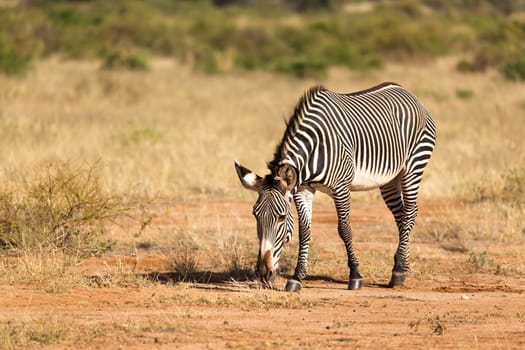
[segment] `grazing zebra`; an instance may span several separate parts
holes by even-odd
[[[366,90],[347,94],[335,93],[320,86],[312,88],[302,97],[288,123],[285,133],[274,154],[274,159],[267,164],[271,173],[262,178],[235,161],[236,171],[243,186],[258,193],[259,197],[253,208],[260,245],[256,269],[259,279],[269,287],[275,278],[280,255],[284,245],[292,236],[294,221],[290,208],[292,198],[297,208],[299,228],[299,251],[297,265],[293,276],[286,284],[286,291],[299,291],[307,272],[307,258],[311,233],[312,201],[317,189],[333,197],[338,218],[338,232],[345,245],[350,269],[348,289],[359,289],[363,279],[358,269],[359,262],[352,245],[352,233],[349,220],[351,192],[379,188],[383,199],[395,218],[399,233],[399,243],[395,254],[390,286],[403,285],[409,266],[409,238],[418,210],[416,202],[423,171],[431,156],[435,143],[436,126],[430,114],[414,95],[395,83],[384,83]]]

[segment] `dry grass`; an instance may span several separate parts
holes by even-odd
[[[258,85],[241,76],[214,77],[194,75],[187,68],[178,66],[170,61],[158,61],[151,73],[113,72],[99,71],[95,63],[72,63],[53,60],[44,64],[23,80],[0,78],[2,87],[0,94],[2,137],[2,173],[7,180],[17,181],[32,171],[34,165],[46,160],[83,159],[89,162],[100,160],[106,170],[107,187],[119,193],[151,196],[159,194],[172,199],[184,200],[214,196],[236,198],[238,190],[231,170],[234,158],[245,158],[239,150],[255,148],[251,145],[267,144],[268,154],[272,154],[276,140],[268,139],[268,131],[279,132],[285,126],[281,119],[290,107],[280,98],[290,85],[283,79],[284,85],[277,91],[267,89],[261,90],[261,86],[271,86],[272,76],[260,74]],[[261,120],[277,121],[261,128]],[[300,95],[301,88],[294,95]],[[16,164],[31,165],[21,167]]]
[[[44,251],[49,250],[62,252],[80,257],[95,254],[99,254],[110,247],[111,243],[104,238],[104,222],[127,213],[120,198],[110,196],[104,193],[94,167],[82,167],[75,169],[68,164],[57,163],[43,167],[38,177],[11,189],[7,192],[1,192],[0,201],[0,245],[6,248],[25,251],[37,250]]]
[[[43,253],[27,252],[26,254],[16,257],[7,257],[0,260],[0,284],[7,284],[22,283],[37,286],[46,292],[55,293],[63,292],[75,287],[86,285],[86,278],[76,273],[74,269],[78,261],[75,257],[56,253],[47,252]]]
[[[10,321],[0,324],[0,346],[4,349],[11,349],[34,346],[37,344],[43,345],[58,344],[71,334],[71,324],[67,322],[61,317],[60,318],[55,315],[47,315],[39,318],[33,318],[27,317],[23,320]]]
[[[315,82],[310,80],[295,80],[263,73],[237,74],[209,76],[194,74],[187,68],[167,60],[158,60],[153,63],[151,72],[114,72],[100,71],[96,63],[72,63],[53,59],[41,64],[25,78],[15,79],[0,77],[0,154],[3,160],[0,174],[5,181],[17,182],[31,174],[39,164],[46,161],[79,159],[92,163],[99,160],[103,166],[106,186],[119,194],[147,196],[158,195],[175,200],[210,199],[246,199],[252,197],[238,186],[232,164],[237,159],[262,174],[284,130],[284,119],[288,117],[302,93]],[[397,81],[417,94],[433,113],[438,125],[438,143],[421,191],[422,198],[454,198],[470,196],[473,183],[487,184],[499,181],[503,173],[511,169],[524,167],[522,124],[522,116],[525,110],[525,87],[520,84],[506,82],[495,73],[465,75],[454,71],[454,59],[442,59],[428,66],[392,65],[381,71],[366,75],[335,69],[329,78],[321,82],[329,88],[338,91],[353,91],[387,80]]]
[[[6,187],[15,186],[37,176],[41,165],[49,162],[78,161],[99,164],[101,184],[109,193],[124,198],[156,198],[162,203],[185,203],[230,200],[252,201],[255,195],[242,189],[233,170],[234,158],[262,175],[285,128],[284,119],[288,118],[301,94],[317,81],[292,79],[265,73],[234,73],[210,76],[197,74],[171,60],[154,59],[149,72],[105,71],[95,62],[70,62],[54,58],[39,64],[23,78],[0,77],[0,176]],[[382,81],[396,81],[413,91],[433,113],[438,125],[438,140],[436,150],[426,172],[421,191],[422,201],[463,201],[468,208],[459,212],[445,206],[440,228],[422,232],[425,238],[439,242],[446,249],[452,245],[464,254],[474,250],[480,240],[506,242],[523,238],[524,227],[521,221],[523,181],[525,164],[522,115],[525,111],[525,85],[507,82],[495,72],[464,75],[455,70],[456,58],[444,58],[425,65],[389,65],[382,71],[364,74],[333,68],[329,77],[321,82],[330,89],[346,92],[368,87]],[[154,223],[148,232],[139,232],[134,238],[117,241],[117,250],[131,251],[137,247],[162,251],[175,269],[232,271],[249,268],[255,259],[256,247],[253,223],[213,213],[205,207],[199,218],[183,225],[185,232],[180,232]],[[314,244],[310,265],[311,271],[322,273],[326,266],[316,261],[330,257],[344,261],[341,251],[316,250]],[[391,255],[379,250],[371,260],[382,269],[391,264]],[[376,191],[354,195],[355,201],[381,201]],[[294,248],[283,257],[283,266],[288,273],[294,269]],[[474,211],[481,220],[465,221],[465,211]],[[332,271],[344,279],[346,270]],[[326,196],[319,195],[317,201],[330,202]]]

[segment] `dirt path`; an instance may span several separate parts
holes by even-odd
[[[93,280],[92,286],[80,286],[63,293],[47,293],[36,286],[16,284],[0,286],[0,321],[18,334],[27,334],[29,347],[43,348],[132,349],[155,348],[205,349],[310,348],[339,348],[404,349],[408,348],[515,349],[525,348],[525,278],[521,272],[510,273],[508,266],[521,266],[523,255],[524,246],[493,242],[490,248],[490,265],[469,270],[469,252],[444,249],[444,243],[430,240],[425,234],[440,218],[439,204],[422,207],[420,237],[413,242],[414,267],[405,287],[393,289],[383,288],[389,277],[389,266],[396,239],[392,235],[390,219],[381,208],[366,205],[354,207],[354,227],[356,232],[366,232],[360,236],[356,233],[356,241],[365,274],[365,283],[361,291],[346,291],[344,261],[334,226],[335,217],[330,206],[319,205],[315,210],[314,228],[317,232],[312,277],[306,281],[301,293],[285,293],[280,290],[261,290],[256,282],[248,280],[235,281],[216,273],[200,283],[161,283],[137,279],[104,284],[104,280]],[[250,205],[243,203],[210,203],[207,207],[182,205],[166,208],[156,220],[159,226],[187,227],[198,222],[215,226],[217,218],[226,225],[251,225]],[[161,254],[153,250],[137,253],[141,258],[123,255],[92,259],[78,270],[103,276],[105,268],[117,261],[125,265],[139,262],[135,269],[144,271],[163,270],[165,261]],[[286,280],[280,277],[276,285],[283,286]]]

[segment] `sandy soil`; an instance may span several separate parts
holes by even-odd
[[[525,277],[518,267],[522,266],[524,246],[493,242],[490,247],[490,268],[468,269],[469,252],[447,248],[447,243],[429,239],[426,233],[438,224],[442,214],[440,202],[423,205],[412,246],[413,268],[405,286],[393,289],[384,288],[389,279],[390,263],[396,241],[390,216],[380,203],[353,206],[354,235],[365,281],[360,291],[346,291],[344,252],[335,231],[335,215],[330,205],[318,204],[314,211],[314,230],[313,243],[317,246],[312,266],[313,274],[305,283],[301,293],[286,293],[280,290],[265,290],[249,279],[232,280],[226,273],[202,271],[198,283],[125,282],[105,282],[104,275],[115,264],[134,265],[134,270],[151,279],[154,271],[161,271],[156,276],[164,282],[172,278],[165,257],[154,249],[136,252],[134,256],[122,253],[90,259],[79,267],[79,273],[96,276],[91,286],[78,287],[63,293],[48,293],[32,285],[0,285],[0,321],[19,322],[42,320],[44,327],[66,329],[61,341],[36,343],[34,347],[55,348],[121,349],[165,348],[198,349],[247,348],[373,348],[404,349],[408,348],[515,349],[525,348]],[[250,225],[252,220],[250,203],[210,203],[205,205],[169,205],[154,221],[158,227],[185,227],[194,223],[219,220],[232,225]],[[286,280],[280,277],[275,285],[282,289]],[[297,241],[295,236],[291,244],[296,247]]]

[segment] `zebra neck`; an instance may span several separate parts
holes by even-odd
[[[310,143],[299,142],[298,137],[293,137],[288,140],[284,140],[282,145],[279,148],[278,152],[276,152],[274,160],[268,164],[272,174],[277,174],[281,166],[288,165],[296,169],[298,176],[298,185],[306,181],[309,181],[312,174],[308,166],[317,151],[314,146]]]
[[[311,116],[308,115],[308,111],[319,94],[326,90],[321,86],[317,86],[307,91],[295,108],[294,113],[288,122],[286,130],[280,143],[277,147],[274,158],[268,165],[273,174],[277,173],[279,167],[284,164],[288,164],[296,169],[299,176],[299,184],[312,178],[315,177],[310,166],[312,161],[317,162],[318,158],[323,159],[325,157],[317,157],[320,153],[319,131],[316,125],[312,124]],[[313,168],[317,168],[317,163]]]

